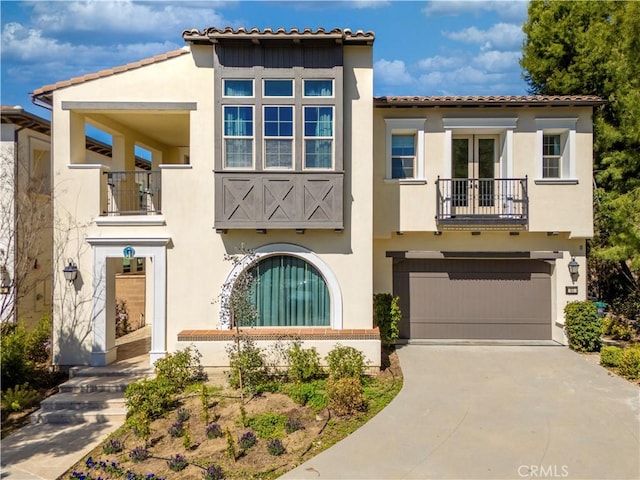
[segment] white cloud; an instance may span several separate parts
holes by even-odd
[[[390,61],[382,59],[374,63],[374,77],[382,83],[386,85],[404,85],[412,83],[414,81],[410,74],[407,70],[404,62],[400,60],[394,60]]]
[[[427,70],[431,70],[448,69],[457,67],[462,65],[467,61],[461,56],[452,56],[448,57],[440,56],[435,56],[433,57],[426,58],[418,61],[418,66],[422,69]]]
[[[392,2],[385,0],[351,0],[350,5],[352,7],[358,9],[377,8],[389,6]]]
[[[421,11],[427,16],[451,16],[486,13],[490,12],[495,13],[501,18],[516,21],[525,21],[527,14],[528,0],[522,0],[494,1],[479,0],[471,1],[467,0],[430,1]]]
[[[508,49],[521,46],[524,36],[521,27],[518,25],[507,23],[497,23],[487,30],[481,30],[474,26],[459,31],[451,32],[443,32],[444,36],[450,39],[466,43],[479,44],[483,49],[496,48]]]
[[[482,68],[490,72],[503,72],[519,68],[519,59],[522,54],[518,51],[500,51],[491,50],[482,53],[473,59],[473,65],[477,67]]]

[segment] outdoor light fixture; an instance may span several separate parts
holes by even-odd
[[[68,261],[68,265],[63,269],[64,276],[66,280],[67,280],[69,284],[73,284],[77,277],[78,271],[77,265],[75,264],[71,258],[70,258],[66,261]]]
[[[579,275],[579,269],[580,265],[579,264],[573,256],[571,260],[568,264],[568,269],[572,280],[574,283],[577,279]]]
[[[3,264],[0,268],[0,294],[6,295],[10,293],[11,281],[8,270]]]

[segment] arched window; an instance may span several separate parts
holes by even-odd
[[[251,293],[252,300],[257,312],[256,326],[273,327],[302,326],[330,326],[330,296],[324,279],[316,268],[301,258],[285,255],[265,257],[250,269],[256,280]]]

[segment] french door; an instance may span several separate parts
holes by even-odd
[[[496,198],[495,176],[498,169],[497,136],[487,135],[461,135],[452,137],[452,206],[458,209],[458,213],[477,214],[490,213],[495,204]]]

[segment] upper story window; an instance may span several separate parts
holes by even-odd
[[[253,106],[225,106],[223,111],[224,119],[224,163],[226,168],[251,168],[253,165],[253,137],[254,133],[253,124]]]
[[[293,80],[289,79],[282,80],[280,79],[264,79],[264,90],[263,97],[293,97]]]
[[[293,106],[264,106],[264,146],[265,168],[292,168],[293,158]]]
[[[305,150],[304,161],[304,168],[315,168],[330,169],[333,165],[333,147],[334,125],[333,106],[315,106],[313,107],[304,107],[304,146]]]
[[[548,118],[544,119],[535,119],[537,140],[536,145],[537,152],[536,171],[535,183],[540,184],[568,183],[573,184],[578,182],[575,173],[576,162],[575,158],[576,150],[575,143],[577,118]]]
[[[425,118],[407,119],[394,119],[385,119],[386,127],[386,179],[400,182],[413,183],[425,183],[425,178],[424,170],[425,166],[424,137],[425,123]]]
[[[224,91],[223,95],[226,97],[254,97],[253,79],[224,79]]]
[[[333,97],[333,80],[329,79],[323,79],[321,80],[304,80],[304,97]]]

